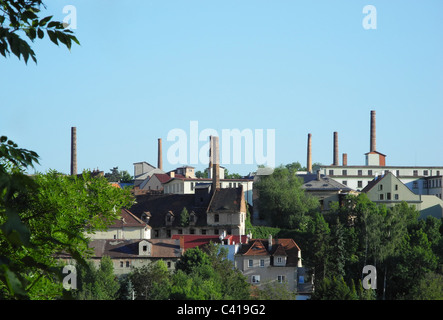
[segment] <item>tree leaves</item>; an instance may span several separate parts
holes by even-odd
[[[37,64],[36,55],[28,43],[19,36],[19,31],[23,31],[27,37],[33,42],[36,38],[43,39],[45,35],[45,30],[50,40],[57,45],[60,43],[64,45],[70,50],[73,42],[79,45],[81,45],[71,30],[65,28],[62,22],[56,21],[52,21],[53,16],[47,16],[41,19],[37,15],[40,11],[39,7],[43,4],[41,0],[32,0],[28,1],[22,0],[0,0],[0,7],[3,9],[0,13],[0,54],[7,58],[12,53],[20,59],[23,57],[26,65],[30,57]]]

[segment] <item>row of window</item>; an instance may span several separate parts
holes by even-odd
[[[260,275],[252,275],[251,278],[251,283],[255,284],[259,284],[260,282]],[[277,281],[278,283],[282,283],[286,282],[286,276],[284,275],[278,275],[277,277]]]
[[[347,176],[348,174],[348,170],[346,169],[342,169],[341,171],[341,175],[343,176]],[[423,176],[429,176],[429,170],[422,170],[421,172]],[[373,176],[374,174],[373,170],[367,170],[367,176]],[[418,170],[413,170],[413,176],[419,176],[420,171]],[[357,175],[359,176],[363,176],[364,174],[363,170],[357,170]],[[335,171],[332,169],[329,170],[329,175],[332,176],[334,176]],[[400,176],[401,174],[401,170],[396,170],[396,176]],[[435,175],[439,176],[441,171],[437,170]]]
[[[153,237],[155,238],[159,238],[160,236],[160,230],[156,229],[155,228]],[[206,235],[208,234],[208,230],[206,229],[200,229],[200,235]],[[172,236],[172,231],[169,229],[167,229],[166,232],[166,237],[169,238]],[[189,230],[189,234],[197,234],[198,230],[192,228],[190,229]],[[214,235],[218,235],[220,234],[220,230],[218,229],[213,229],[214,231]],[[177,234],[183,234],[183,229],[177,229]]]
[[[379,195],[379,200],[392,200],[392,194],[389,192],[385,194],[381,193]],[[394,200],[399,200],[399,194],[394,194]]]
[[[130,268],[131,266],[131,262],[129,261],[120,261],[120,268]],[[166,261],[167,268],[171,268],[172,266],[172,265],[171,261]]]
[[[284,264],[285,262],[283,257],[276,257],[275,259],[275,263],[278,264]],[[248,268],[251,268],[255,266],[254,263],[254,259],[248,259]],[[265,261],[264,259],[260,259],[259,262],[259,267],[265,267]]]

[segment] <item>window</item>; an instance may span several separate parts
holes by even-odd
[[[334,175],[334,170],[329,170],[329,174],[330,176]]]
[[[413,183],[413,188],[416,189],[418,188],[418,183],[419,182],[415,181]]]
[[[424,170],[423,173],[424,176],[427,176],[428,174],[428,170]]]
[[[142,252],[147,252],[147,245],[143,245],[142,250],[144,251]]]
[[[190,234],[195,234],[195,230],[194,229],[190,229]]]
[[[159,230],[154,230],[154,236],[155,238],[159,238]]]
[[[358,176],[362,176],[363,174],[363,170],[358,170]]]
[[[277,263],[279,263],[279,264],[283,262],[283,261],[282,257],[277,257]]]
[[[168,261],[167,264],[167,268],[171,268],[172,265],[170,261]]]
[[[347,176],[347,170],[342,170],[342,174],[343,176]]]
[[[347,186],[347,181],[345,180],[341,182],[343,183],[342,184]]]
[[[395,200],[399,200],[399,194],[395,194]]]
[[[418,176],[418,170],[413,170],[413,176]]]
[[[206,229],[202,229],[201,232],[202,235],[206,235],[207,234],[207,230]]]
[[[400,170],[396,170],[396,176],[399,177],[400,175]]]
[[[384,194],[379,194],[379,200],[384,200]]]
[[[260,267],[264,267],[265,265],[265,261],[266,260],[262,259],[260,261]]]
[[[120,267],[123,268],[124,266],[124,262],[122,261],[120,261]]]
[[[254,260],[250,259],[248,261],[248,267],[253,267],[253,261]]]
[[[278,275],[277,278],[278,283],[284,283],[285,281],[285,276],[283,275]]]
[[[232,188],[232,184],[233,183],[229,182],[229,188]]]
[[[219,234],[219,229],[214,229],[214,234],[217,235]]]
[[[171,236],[171,230],[166,230],[167,239],[168,238],[172,237]]]
[[[183,230],[182,229],[178,229],[178,234],[183,234]]]
[[[215,214],[214,217],[214,222],[219,222],[219,214]]]
[[[128,261],[126,261],[126,267],[130,267],[130,262]]]
[[[260,276],[258,275],[252,275],[251,278],[251,282],[254,283],[260,283]]]
[[[191,190],[194,190],[194,182],[191,182]]]
[[[391,200],[391,194],[389,191],[387,194],[387,200]]]
[[[357,183],[357,187],[360,188],[362,188],[362,183],[363,185],[362,181],[358,181]]]
[[[398,185],[396,183],[395,188],[395,190],[398,190]]]
[[[384,190],[383,189],[383,185],[381,184],[379,184],[378,189],[380,191]]]
[[[372,170],[368,170],[368,175],[371,176],[373,175],[373,171]]]

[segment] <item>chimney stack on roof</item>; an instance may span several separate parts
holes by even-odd
[[[77,175],[77,144],[76,127],[71,127],[71,175]]]
[[[347,166],[347,153],[343,153],[342,158],[343,156],[342,160],[342,164],[343,166]]]
[[[162,163],[162,139],[160,138],[158,138],[158,169],[163,170]]]
[[[334,132],[333,145],[333,150],[334,148],[333,155],[333,164],[334,166],[338,166],[339,164],[339,157],[338,140],[338,132]]]
[[[370,132],[370,152],[376,151],[376,115],[375,110],[371,110]]]
[[[312,136],[310,132],[308,135],[307,158],[307,170],[309,173],[312,172]]]

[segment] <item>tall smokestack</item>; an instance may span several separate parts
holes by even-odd
[[[220,188],[219,169],[219,138],[216,136],[211,136],[211,146],[210,144],[211,152],[212,174],[212,190],[214,193],[216,189]]]
[[[309,173],[312,172],[312,136],[310,132],[308,135],[307,158],[307,170]]]
[[[76,131],[76,127],[71,127],[71,175],[77,175],[77,142]]]
[[[371,113],[371,118],[370,127],[371,125],[370,132],[370,152],[375,151],[376,151],[376,115],[375,110],[372,110]]]
[[[342,161],[342,166],[347,166],[347,153],[343,153],[342,158],[343,156]]]
[[[160,138],[158,138],[158,167],[161,171],[162,169],[162,139]]]
[[[338,140],[338,132],[334,132],[333,145],[333,150],[334,148],[333,155],[333,164],[334,166],[338,166],[339,164],[339,157]]]

